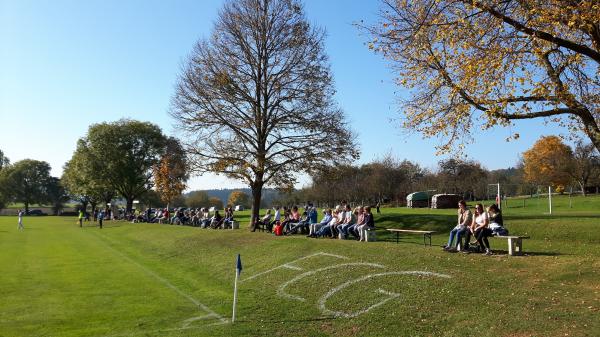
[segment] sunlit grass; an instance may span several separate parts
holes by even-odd
[[[569,209],[567,197],[555,198],[555,211],[551,217],[533,202],[523,208],[508,206],[504,211],[510,233],[531,235],[524,245],[527,256],[513,257],[502,254],[507,242],[493,239],[492,246],[498,254],[492,257],[445,253],[440,248],[455,220],[455,210],[384,208],[375,220],[379,228],[425,228],[438,231],[433,239],[434,247],[423,247],[421,237],[409,237],[399,244],[382,229],[378,230],[379,241],[372,243],[323,239],[308,239],[300,235],[281,237],[246,230],[249,211],[235,213],[243,225],[241,230],[205,230],[191,227],[106,221],[102,231],[88,222],[83,229],[75,226],[75,218],[57,217],[25,217],[25,231],[18,233],[16,217],[0,217],[0,336],[229,336],[233,335],[264,336],[562,336],[600,336],[600,214],[600,197],[577,198]],[[236,253],[242,253],[243,279],[320,251],[341,256],[318,255],[240,283],[238,322],[220,324],[219,318],[230,319]],[[398,296],[354,318],[331,317],[318,304],[332,289],[366,276],[370,277],[337,291],[324,302],[328,311],[357,312],[387,298],[379,289]],[[301,274],[317,269],[323,270],[290,283],[285,291],[304,300],[290,299],[278,293],[278,288]],[[425,271],[448,275],[444,278],[397,274],[404,271]],[[208,313],[189,299],[197,301],[217,315],[193,320]],[[392,273],[375,277],[370,275]]]

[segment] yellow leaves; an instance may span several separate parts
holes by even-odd
[[[572,154],[571,149],[566,145],[562,141],[558,136],[546,136],[541,138],[535,143],[531,149],[523,153],[524,171],[526,180],[536,183],[553,185],[568,184],[569,178],[567,171]]]

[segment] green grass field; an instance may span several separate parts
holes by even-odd
[[[423,247],[421,237],[404,238],[399,245],[382,231],[377,232],[380,241],[372,243],[323,239],[308,239],[300,235],[281,237],[241,230],[206,230],[189,227],[118,222],[107,222],[102,230],[87,224],[83,229],[76,226],[74,217],[24,217],[25,231],[18,233],[16,216],[0,217],[0,336],[312,336],[600,336],[600,197],[575,198],[571,209],[567,197],[557,197],[553,216],[547,215],[547,201],[527,200],[524,209],[521,201],[511,200],[504,211],[507,225],[512,234],[528,234],[533,238],[524,242],[525,257],[505,256],[505,240],[492,240],[492,246],[498,254],[491,256],[445,253],[440,248],[455,220],[455,210],[385,209],[376,218],[377,225],[386,228],[424,228],[441,231],[433,239],[434,247]],[[230,322],[236,253],[241,253],[244,268],[239,286],[238,318],[234,324]],[[247,211],[237,217],[243,222],[248,216]]]

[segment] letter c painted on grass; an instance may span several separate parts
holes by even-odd
[[[344,283],[337,287],[330,290],[330,291],[320,298],[318,305],[319,308],[323,314],[338,317],[352,318],[368,312],[369,311],[386,303],[387,302],[400,296],[400,294],[390,292],[380,288],[376,290],[379,293],[387,295],[386,298],[362,310],[354,312],[346,312],[327,309],[326,303],[328,299],[340,291],[356,283],[373,278],[391,275],[405,275],[430,276],[444,278],[450,278],[450,275],[421,271],[400,271],[398,272],[387,272],[367,275]]]

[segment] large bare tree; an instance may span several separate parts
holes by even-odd
[[[309,172],[328,164],[347,161],[359,154],[355,151],[354,140],[343,113],[334,102],[334,84],[324,48],[324,31],[310,25],[305,17],[302,4],[293,0],[241,0],[226,2],[218,16],[210,39],[199,41],[184,67],[176,88],[171,113],[180,129],[186,133],[188,150],[192,157],[192,169],[198,173],[213,172],[244,181],[252,190],[253,203],[251,220],[258,217],[263,186],[289,187],[295,183],[298,172]]]
[[[398,76],[398,83],[410,89],[413,95],[403,103],[404,127],[419,131],[428,136],[440,136],[445,142],[439,147],[443,151],[470,140],[471,132],[497,125],[509,125],[520,119],[545,118],[568,127],[569,132],[583,132],[600,150],[600,3],[596,0],[565,1],[561,0],[382,0],[381,22],[365,28],[373,37],[370,47],[390,60]]]

